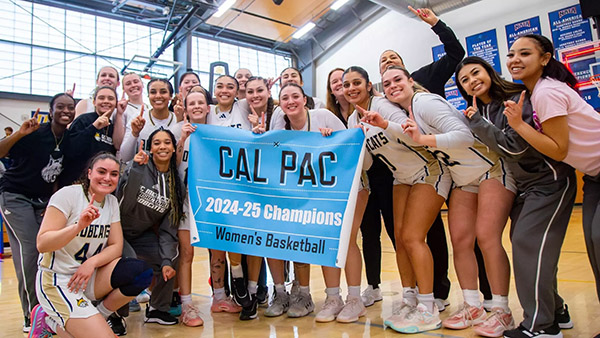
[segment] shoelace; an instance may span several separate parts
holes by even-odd
[[[332,298],[327,298],[323,306],[323,310],[325,309],[329,309],[336,308],[337,306],[336,298]]]
[[[494,311],[494,313],[487,319],[481,325],[484,327],[491,327],[495,326],[495,322],[496,322],[500,323],[505,330],[509,328],[507,326],[502,319],[502,314],[505,314],[502,312],[498,311]]]
[[[189,316],[196,317],[200,317],[200,313],[199,309],[194,306],[187,307],[188,310],[186,312],[186,317],[191,317]]]

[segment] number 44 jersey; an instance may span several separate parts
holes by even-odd
[[[39,268],[51,270],[57,273],[66,274],[74,274],[82,263],[94,255],[99,253],[106,247],[110,230],[111,224],[120,221],[119,209],[118,202],[115,196],[108,194],[102,203],[94,202],[94,206],[98,208],[100,216],[96,219],[90,225],[79,232],[69,243],[59,250],[40,254]],[[65,187],[56,192],[49,201],[48,208],[55,208],[62,212],[66,219],[66,226],[74,224],[79,221],[80,213],[86,208],[89,203],[87,192],[84,192],[83,187],[77,184]]]

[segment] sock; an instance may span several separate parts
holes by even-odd
[[[418,293],[416,288],[410,287],[404,287],[403,290],[403,299],[407,301],[410,305],[415,306],[417,305],[417,295]]]
[[[481,303],[480,299],[479,292],[478,290],[473,290],[463,289],[462,291],[463,293],[464,301],[471,306],[480,307],[481,307]]]
[[[232,265],[231,268],[231,273],[233,278],[242,278],[243,276],[243,269],[241,265],[242,264],[235,266]]]
[[[327,297],[327,298],[332,297],[339,297],[340,295],[340,287],[333,287],[331,288],[326,288],[325,290]]]
[[[358,286],[348,286],[348,294],[349,296],[360,297],[360,285]]]
[[[433,293],[428,293],[430,294],[419,294],[417,295],[417,299],[419,303],[425,305],[430,313],[434,313],[434,306],[435,308],[434,301],[435,301]]]
[[[255,281],[248,281],[248,288],[247,286],[248,292],[249,294],[254,295],[257,293],[257,287],[258,289],[257,282]]]
[[[104,317],[105,320],[107,318],[114,312],[109,310],[104,306],[104,302],[100,302],[96,307],[96,308],[100,314]]]
[[[190,304],[192,303],[192,299],[191,294],[187,294],[189,295],[183,295],[179,296],[181,297],[182,304]]]
[[[224,287],[222,288],[215,288],[213,291],[213,295],[214,299],[218,300],[222,300],[226,298],[227,297],[225,291]]]
[[[505,312],[506,313],[510,313],[510,309],[508,306],[508,296],[504,296],[492,294],[492,308],[502,308]]]
[[[310,287],[308,286],[299,286],[299,291],[302,293],[306,294],[310,294]]]
[[[287,290],[285,290],[285,285],[281,284],[275,284],[274,287],[277,293],[283,293]]]

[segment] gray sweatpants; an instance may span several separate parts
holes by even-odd
[[[36,246],[36,239],[48,200],[38,199],[32,199],[20,194],[8,192],[4,192],[0,194],[0,207],[2,214],[7,226],[7,232],[9,239],[14,264],[18,282],[18,290],[24,317],[30,318],[30,312],[34,306],[38,303],[35,286],[36,275],[38,268],[37,262],[39,253]]]
[[[597,294],[600,301],[600,174],[594,177],[587,175],[583,177],[584,183],[583,190],[584,194],[583,199],[583,229],[588,255],[592,268],[595,277]]]
[[[576,179],[574,173],[568,178],[552,184],[535,187],[517,197],[512,215],[512,234],[513,260],[516,288],[523,311],[523,326],[531,331],[538,331],[553,326],[555,311],[563,305],[562,300],[557,292],[557,265],[576,194]]]
[[[134,239],[128,239],[124,242],[123,257],[131,257],[141,259],[150,265],[153,269],[155,284],[152,291],[149,303],[151,307],[161,311],[168,312],[170,308],[174,285],[176,277],[172,278],[165,283],[162,274],[162,259],[159,254],[159,243],[158,236],[152,231],[146,231],[141,236]],[[173,264],[173,268],[177,269],[177,259]]]

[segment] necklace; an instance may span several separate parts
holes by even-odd
[[[307,131],[310,131],[311,129],[311,124],[309,111],[310,110],[306,109],[306,113],[308,126]]]
[[[152,123],[153,126],[155,126],[155,124],[153,120],[152,115],[153,109],[152,109],[149,114],[149,118],[151,123]],[[171,124],[173,120],[174,116],[174,114],[170,114],[170,119],[167,125],[168,128]]]
[[[51,127],[51,131],[53,135],[55,142],[55,147],[54,151],[60,151],[60,145],[62,142],[64,138],[64,131],[60,139],[57,139],[56,135],[55,134]]]

